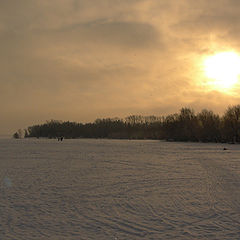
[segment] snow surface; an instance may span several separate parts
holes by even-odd
[[[240,145],[207,144],[201,143],[182,143],[150,141],[116,140],[91,140],[87,139],[58,141],[43,139],[25,139],[21,140],[7,139],[0,139],[0,239],[22,240],[41,239],[60,240],[99,239],[108,240],[125,239],[129,240],[140,239],[240,239]],[[225,146],[229,150],[222,150]]]

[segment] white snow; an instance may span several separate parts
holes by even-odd
[[[59,141],[43,139],[0,139],[0,239],[22,240],[41,239],[59,240],[122,239],[132,240],[137,239],[233,239],[239,239],[240,235],[240,145],[209,144],[203,143],[182,143],[150,141],[116,140],[104,140],[84,139]],[[225,146],[228,150],[224,151]]]

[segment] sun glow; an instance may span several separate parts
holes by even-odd
[[[235,84],[239,81],[240,71],[240,57],[237,53],[233,52],[222,52],[216,54],[212,56],[208,56],[204,61],[204,66],[203,66],[205,74],[208,79],[208,85],[217,90],[228,90],[233,88]]]

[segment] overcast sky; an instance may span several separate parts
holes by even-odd
[[[233,50],[240,53],[240,0],[97,0],[0,0],[0,85],[0,134],[11,134],[19,128],[23,128],[52,119],[85,122],[105,117],[124,117],[131,114],[152,115],[163,115],[176,112],[183,106],[191,107],[198,111],[205,107],[221,114],[228,105],[240,103],[237,88],[230,94],[206,88],[203,84],[205,80],[200,66],[202,58],[215,52]]]

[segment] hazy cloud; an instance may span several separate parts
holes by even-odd
[[[221,112],[228,104],[240,103],[236,93],[229,95],[223,93],[210,91],[201,85],[201,72],[198,61],[203,55],[219,50],[234,49],[240,51],[239,36],[240,4],[239,0],[201,0],[197,1],[187,0],[180,1],[172,0],[130,0],[94,0],[90,1],[84,0],[22,0],[1,0],[0,5],[0,62],[1,66],[0,85],[0,106],[2,116],[0,122],[0,133],[12,133],[16,128],[25,127],[30,124],[53,118],[58,119],[80,121],[91,121],[98,117],[123,116],[130,114],[166,114],[176,111],[183,106],[191,106],[197,109],[208,108]]]

